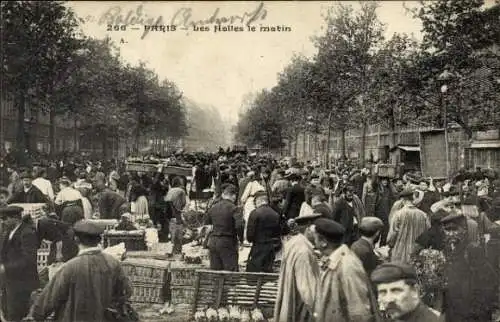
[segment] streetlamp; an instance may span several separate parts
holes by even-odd
[[[446,175],[449,179],[450,164],[449,155],[448,132],[447,111],[447,106],[445,98],[445,95],[448,90],[447,82],[452,78],[453,74],[449,72],[446,68],[438,77],[438,80],[442,85],[440,89],[441,93],[442,111],[443,123],[445,139],[446,166]]]

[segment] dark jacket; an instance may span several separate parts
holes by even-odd
[[[415,310],[411,312],[399,319],[399,321],[412,322],[437,322],[442,320],[434,313],[424,304],[420,303]]]
[[[368,276],[370,276],[371,273],[381,262],[375,253],[373,247],[366,239],[360,238],[351,245],[351,250],[359,257]]]
[[[235,240],[243,241],[243,237],[244,225],[242,216],[240,210],[235,204],[228,200],[222,198],[222,200],[213,205],[208,211],[205,224],[209,225],[213,225],[211,236],[216,237],[234,237]]]
[[[14,233],[11,240],[9,240],[10,232],[4,235],[0,262],[5,268],[5,277],[3,287],[5,291],[3,294],[3,309],[8,320],[20,320],[28,314],[31,293],[39,287],[39,280],[37,268],[37,251],[39,243],[35,228],[32,223],[23,222]]]
[[[319,213],[323,216],[322,217],[329,219],[333,219],[333,215],[332,210],[329,205],[325,204],[327,203],[322,203],[314,206],[313,209],[315,213]]]
[[[126,199],[117,193],[110,190],[105,190],[99,194],[99,199],[98,206],[101,219],[120,219],[120,208],[126,203]]]
[[[341,198],[334,205],[332,213],[333,213],[333,219],[337,222],[341,224],[345,229],[344,238],[342,242],[350,246],[356,237],[356,233],[354,229],[354,217],[356,216],[354,208],[349,205],[345,199]]]
[[[44,203],[48,202],[48,199],[37,187],[33,186],[26,192],[25,193],[24,189],[14,194],[8,202],[9,203]]]
[[[305,189],[301,184],[297,184],[287,189],[284,208],[283,213],[287,219],[297,218],[300,213],[300,211],[302,204],[305,200]]]
[[[264,205],[255,209],[251,212],[248,220],[247,229],[247,241],[254,243],[264,243],[279,240],[281,233],[281,226],[280,215],[275,211],[268,205]]]

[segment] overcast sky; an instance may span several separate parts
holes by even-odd
[[[165,25],[169,24],[180,9],[191,9],[192,20],[207,20],[219,8],[217,17],[240,16],[258,9],[260,2],[110,2],[103,1],[95,2],[77,1],[69,4],[80,18],[87,20],[82,29],[89,36],[102,38],[108,35],[120,46],[123,59],[135,65],[139,60],[145,61],[149,67],[155,70],[161,78],[167,78],[175,82],[187,97],[205,105],[211,105],[219,109],[228,122],[236,122],[243,96],[247,93],[274,86],[277,80],[277,74],[289,63],[293,53],[301,53],[307,56],[314,56],[315,50],[309,37],[321,34],[324,23],[322,16],[335,2],[265,2],[259,12],[266,13],[265,18],[256,22],[255,26],[286,26],[291,28],[290,32],[214,32],[212,25],[210,32],[197,32],[181,30],[174,32],[151,32],[141,40],[144,28],[141,24],[134,25],[141,30],[107,31],[107,22],[99,23],[104,14],[119,11],[126,18],[130,10],[135,13],[129,17],[138,16],[155,20],[160,17]],[[402,1],[382,1],[378,13],[381,21],[386,24],[386,36],[390,37],[394,32],[404,32],[413,35],[420,40],[420,23],[407,14]],[[416,6],[418,2],[406,2],[406,6]],[[353,7],[358,8],[358,2],[349,2]],[[142,15],[136,14],[142,4]]]

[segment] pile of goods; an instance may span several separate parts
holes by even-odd
[[[421,296],[425,303],[429,304],[433,302],[437,296],[439,296],[440,291],[444,289],[446,281],[444,272],[445,268],[446,260],[442,251],[431,249],[423,249],[413,261],[413,263],[417,273],[417,278],[422,290]]]
[[[127,163],[149,164],[154,164],[156,165],[163,164],[167,166],[183,167],[190,168],[192,167],[192,164],[187,163],[182,160],[180,160],[173,158],[157,158],[153,156],[149,156],[147,157],[128,157],[127,159]]]
[[[196,312],[194,317],[194,321],[207,322],[265,322],[266,320],[263,315],[260,309],[256,308],[250,311],[240,307],[236,306],[230,306],[227,308],[221,308],[217,309],[210,308],[206,310],[200,310]]]

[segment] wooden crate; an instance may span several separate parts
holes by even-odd
[[[134,282],[132,285],[132,294],[130,298],[130,302],[141,303],[162,304],[164,303],[163,296],[163,290],[164,286],[163,283],[145,283]]]
[[[135,283],[158,284],[164,284],[167,279],[168,269],[170,265],[169,261],[158,260],[146,258],[130,258],[122,262],[122,267],[125,273],[128,277],[131,282]]]
[[[192,306],[191,313],[193,315],[199,310],[209,307],[215,308],[224,307],[235,305],[249,309],[259,307],[267,319],[272,316],[277,295],[278,289],[277,282],[280,274],[260,273],[235,272],[204,270],[198,270],[195,282],[195,289],[194,302]]]

